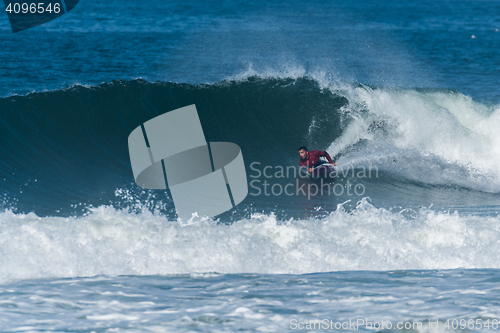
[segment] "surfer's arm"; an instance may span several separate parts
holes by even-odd
[[[308,165],[307,164],[299,166],[307,172],[308,170],[310,174],[311,173],[313,168],[312,168]]]
[[[324,155],[327,159],[329,163],[333,164],[333,162],[329,154],[325,151],[324,154],[326,155]]]
[[[308,166],[307,162],[300,160],[302,161],[299,161],[300,168],[307,172],[310,168]]]
[[[313,169],[313,168],[309,166],[307,162],[300,161],[300,167],[305,171],[311,173]]]

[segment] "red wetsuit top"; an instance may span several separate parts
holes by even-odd
[[[309,172],[308,168],[313,168],[320,165],[324,163],[319,158],[319,157],[324,156],[327,158],[328,162],[333,164],[333,163],[330,156],[329,155],[326,151],[322,151],[314,150],[308,152],[309,157],[305,160],[300,159],[300,166],[306,168]]]

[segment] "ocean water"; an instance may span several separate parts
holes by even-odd
[[[0,291],[0,332],[235,332],[334,331],[489,332],[498,329],[500,314],[498,299],[500,275],[500,84],[500,3],[496,1],[313,1],[305,2],[115,1],[97,2],[82,0],[71,12],[39,27],[13,34],[6,14],[0,17]],[[249,195],[239,206],[214,218],[178,219],[168,191],[143,190],[134,183],[127,146],[130,132],[144,122],[163,113],[196,103],[207,141],[228,141],[240,145],[248,175]],[[295,174],[298,146],[328,151],[338,164],[338,178],[329,182],[304,179]]]

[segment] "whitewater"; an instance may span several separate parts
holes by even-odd
[[[227,274],[255,273],[260,274],[300,274],[335,271],[366,270],[408,270],[470,268],[499,268],[499,216],[461,216],[456,212],[436,212],[426,208],[411,212],[377,209],[364,198],[353,212],[347,213],[341,205],[327,217],[319,219],[279,221],[272,215],[254,214],[249,218],[230,224],[218,224],[212,219],[171,222],[164,216],[146,211],[139,214],[104,206],[93,209],[85,217],[77,218],[39,217],[33,214],[15,214],[9,211],[1,214],[2,228],[0,242],[2,246],[1,277],[3,283],[26,279],[132,275],[136,276],[182,274],[213,272]]]

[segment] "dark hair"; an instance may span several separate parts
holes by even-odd
[[[308,150],[306,146],[303,146],[299,147],[298,151],[303,150],[307,152],[308,152]]]

